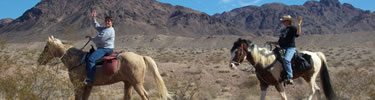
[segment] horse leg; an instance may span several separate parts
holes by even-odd
[[[318,100],[323,100],[321,98],[321,94],[320,89],[316,82],[315,83],[315,89],[318,93]]]
[[[143,86],[144,85],[139,83],[135,85],[134,84],[134,88],[138,94],[139,94],[142,99],[143,100],[149,100],[148,94],[146,92]]]
[[[260,100],[265,100],[266,98],[266,94],[268,86],[269,85],[264,85],[266,84],[262,85],[261,86],[261,96]]]
[[[131,100],[132,96],[132,88],[133,86],[128,82],[124,82],[125,85],[124,90],[125,92],[124,96],[124,100]]]
[[[287,100],[287,98],[286,94],[284,90],[284,87],[279,83],[275,85],[275,87],[280,94],[280,95],[282,99],[283,100]]]
[[[307,76],[305,76],[303,77],[306,82],[308,82],[311,89],[311,92],[308,98],[308,100],[312,100],[312,99],[314,96],[317,89],[319,92],[320,89],[317,85],[315,79],[316,81],[317,73],[314,73],[311,77]]]
[[[82,95],[78,92],[74,92],[75,94],[74,93],[75,99],[73,100],[81,100],[82,99]]]
[[[83,96],[83,100],[88,100],[91,93],[91,91],[93,87],[94,86],[85,86],[84,89]]]
[[[76,87],[76,89],[74,91],[75,100],[82,100],[84,88],[80,87]]]

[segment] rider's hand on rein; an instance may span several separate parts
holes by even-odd
[[[85,36],[85,38],[89,38],[89,40],[92,40],[92,37],[90,36]]]

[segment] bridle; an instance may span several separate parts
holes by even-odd
[[[232,56],[230,62],[231,65],[230,66],[235,69],[237,69],[236,65],[237,66],[240,65],[244,59],[245,61],[247,57],[247,54],[245,50],[246,50],[248,49],[244,49],[244,47],[242,43],[241,46],[237,47],[236,49],[232,51]],[[240,58],[238,61],[235,61],[233,60],[236,55],[241,57]],[[240,54],[238,55],[235,53],[238,51],[240,50]]]

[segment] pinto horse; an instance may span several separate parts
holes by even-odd
[[[278,92],[280,93],[282,100],[287,100],[287,97],[285,93],[283,85],[282,86],[283,78],[280,76],[283,70],[282,62],[277,61],[276,56],[273,52],[264,48],[257,47],[257,45],[252,43],[250,40],[238,39],[234,44],[231,50],[231,57],[229,66],[233,69],[237,69],[236,65],[237,66],[245,60],[249,61],[251,65],[255,67],[257,77],[260,82],[261,94],[261,100],[264,100],[266,95],[266,91],[269,85],[274,85]],[[330,81],[329,73],[328,72],[326,59],[323,53],[319,52],[300,51],[302,53],[310,55],[312,59],[312,63],[313,67],[311,69],[303,71],[293,71],[294,76],[293,79],[301,77],[309,84],[311,90],[311,94],[309,95],[308,100],[312,99],[316,91],[320,94],[320,89],[316,83],[316,78],[319,72],[325,96],[329,100],[337,99],[332,87]]]
[[[64,65],[68,68],[70,80],[75,86],[74,94],[75,96],[75,100],[87,100],[91,92],[93,85],[94,86],[97,86],[111,84],[119,82],[124,82],[124,100],[131,100],[132,92],[133,87],[143,100],[148,100],[149,98],[143,86],[146,69],[152,72],[157,87],[162,100],[166,100],[170,98],[166,87],[162,78],[159,73],[157,66],[155,62],[151,57],[138,55],[132,52],[127,52],[119,54],[118,63],[118,71],[111,75],[104,74],[101,67],[96,69],[95,78],[92,86],[82,86],[82,84],[75,84],[75,82],[83,82],[86,76],[86,71],[85,64],[81,64],[81,60],[84,54],[88,53],[83,51],[82,51],[73,47],[74,46],[63,44],[60,40],[50,36],[45,47],[38,60],[39,65],[44,65],[50,61],[50,59],[57,57],[60,58]]]

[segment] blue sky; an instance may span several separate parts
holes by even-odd
[[[207,13],[210,15],[212,15],[216,13],[221,13],[225,11],[230,11],[230,10],[248,5],[255,5],[260,6],[266,3],[270,3],[275,2],[283,3],[289,5],[301,5],[308,0],[156,0],[165,3],[169,3],[173,5],[180,5],[191,8],[195,10],[196,10]],[[0,3],[0,19],[7,18],[13,18],[13,19],[17,18],[23,14],[26,10],[31,8],[37,4],[41,0],[1,0]],[[375,11],[375,0],[340,0],[341,3],[349,3],[356,7],[361,9]]]
[[[249,5],[255,5],[260,6],[267,3],[275,3],[273,2],[283,3],[287,5],[300,5],[304,4],[304,3],[309,0],[156,0],[165,3],[169,3],[173,5],[180,5],[191,8],[195,10],[196,10],[208,13],[210,15],[212,15],[216,13],[221,13],[225,11],[229,11],[235,8],[237,8]],[[366,10],[368,10],[375,11],[375,0],[338,0],[342,3],[349,3],[353,5],[354,7],[359,8]],[[320,1],[318,0],[313,0],[316,1]]]

